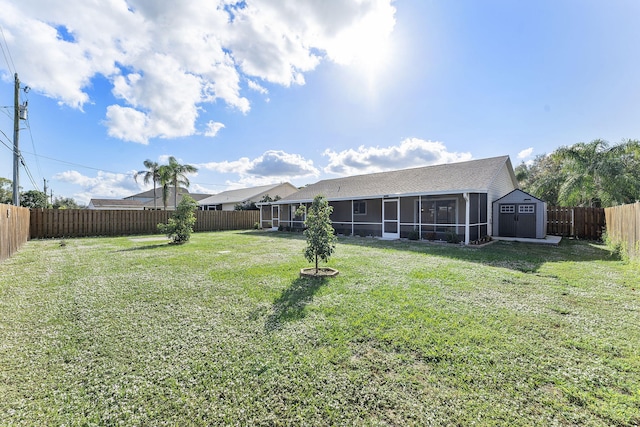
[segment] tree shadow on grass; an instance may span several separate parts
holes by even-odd
[[[139,246],[119,250],[118,252],[138,251],[141,250],[149,250],[161,248],[166,248],[171,246],[169,241],[165,242],[167,243],[149,245]]]
[[[271,309],[272,313],[266,318],[265,329],[269,332],[280,329],[284,323],[299,320],[306,316],[306,306],[313,301],[313,297],[320,288],[326,284],[328,279],[324,277],[318,278],[304,278],[300,277],[293,281],[289,287],[283,290],[281,294],[273,303]]]

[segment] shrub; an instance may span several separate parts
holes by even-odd
[[[305,258],[310,262],[315,262],[316,274],[318,271],[318,266],[319,258],[326,263],[335,249],[337,237],[335,236],[330,217],[333,210],[326,199],[319,195],[315,197],[311,206],[308,210],[305,222],[306,227],[304,234],[307,240],[307,247],[304,252]]]
[[[409,240],[419,240],[420,238],[420,234],[418,230],[413,230],[409,232],[407,236]]]
[[[456,243],[456,244],[460,242],[460,238],[459,238],[458,234],[453,231],[449,230],[451,231],[447,231],[446,236],[446,241],[449,243]]]
[[[195,211],[197,208],[197,203],[194,199],[187,195],[184,195],[175,212],[166,224],[158,223],[158,230],[172,239],[172,243],[177,244],[182,244],[188,241],[193,231],[193,226],[196,222]]]

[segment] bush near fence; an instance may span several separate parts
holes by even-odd
[[[29,238],[30,228],[29,220],[30,214],[29,209],[10,205],[0,204],[0,261],[8,258],[25,244]]]
[[[631,260],[640,261],[640,201],[634,204],[630,204],[612,207],[605,209],[606,221],[606,229],[607,237],[610,243],[616,246],[620,246]]]
[[[157,223],[166,223],[174,211],[152,210],[98,210],[76,209],[32,209],[30,223],[30,237],[34,239],[73,237],[137,235],[158,233]],[[259,219],[259,211],[196,211],[196,223],[194,227],[194,232],[209,231],[251,229]]]

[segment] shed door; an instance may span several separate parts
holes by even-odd
[[[505,237],[536,238],[536,204],[526,204],[501,204],[499,214],[499,235]]]
[[[517,224],[516,237],[531,238],[536,238],[536,204],[518,204],[517,207],[518,212],[517,217]]]
[[[508,237],[516,237],[516,208],[515,204],[499,204],[499,236]]]

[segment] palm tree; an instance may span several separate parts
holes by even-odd
[[[167,207],[167,203],[169,195],[169,191],[171,180],[171,169],[169,165],[161,165],[158,170],[159,174],[159,181],[161,185],[162,189],[162,197],[164,210],[166,211]]]
[[[604,207],[611,206],[632,201],[638,189],[638,178],[634,176],[637,171],[637,161],[638,141],[630,141],[611,147],[604,140],[595,140],[589,143],[580,143],[558,149],[553,155],[562,162],[563,167],[567,172],[567,179],[561,186],[559,190],[559,200],[568,205]]]
[[[143,174],[143,180],[144,184],[148,184],[151,180],[153,182],[154,192],[153,190],[154,202],[154,209],[157,209],[156,192],[156,185],[160,180],[160,167],[157,162],[154,162],[148,159],[142,162],[147,169],[142,171],[139,171],[134,174],[134,179],[136,182],[139,175]]]
[[[171,156],[169,159],[169,163],[167,166],[169,177],[169,182],[173,185],[174,189],[174,209],[177,208],[177,200],[178,190],[180,186],[189,187],[190,183],[186,175],[186,174],[191,173],[195,173],[198,169],[192,165],[186,164],[183,165],[179,164],[175,157]]]

